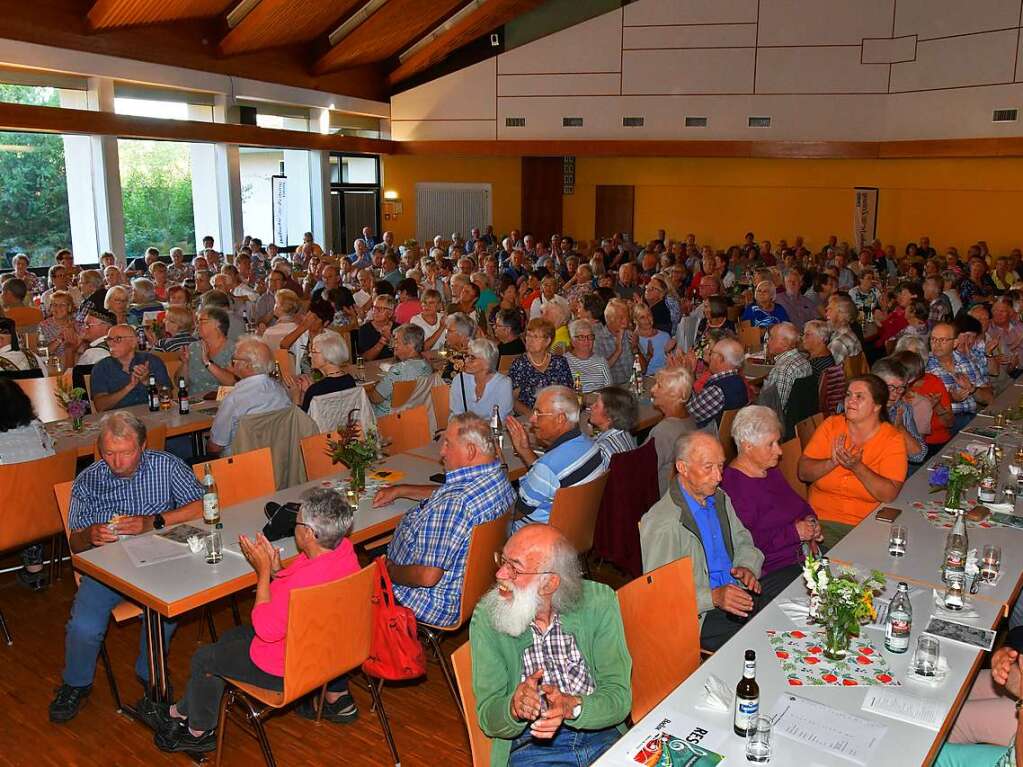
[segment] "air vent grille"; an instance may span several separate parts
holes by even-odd
[[[505,123],[506,121],[506,127],[526,127],[526,118],[522,117],[507,117]]]
[[[993,122],[1013,122],[1018,120],[1018,111],[1015,107],[1010,109],[997,109],[993,111],[993,116],[992,118]]]
[[[630,117],[623,117],[623,122],[622,120],[623,127],[643,127],[645,120],[643,117],[638,117],[632,116]]]
[[[684,123],[685,127],[707,127],[708,121],[708,117],[696,117],[686,116]]]
[[[582,117],[563,117],[563,127],[582,127],[584,122]]]
[[[753,128],[766,128],[771,126],[771,117],[761,116],[750,116],[748,119],[748,127]]]

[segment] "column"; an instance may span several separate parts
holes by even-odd
[[[333,241],[333,231],[330,172],[330,153],[326,151],[308,151],[312,230],[315,241],[326,251],[330,249]],[[330,134],[330,109],[315,108],[310,111],[310,125],[317,126],[321,134]]]
[[[190,153],[194,218],[197,248],[203,236],[210,235],[215,238],[215,247],[222,252],[231,252],[242,239],[241,204],[241,191],[238,146],[219,143],[205,143],[195,142],[190,144]],[[225,98],[217,95],[213,110],[214,122],[226,122]],[[207,106],[189,107],[189,119],[205,120],[209,112]]]

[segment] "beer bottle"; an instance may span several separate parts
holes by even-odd
[[[748,648],[745,652],[743,675],[737,686],[734,705],[733,727],[736,734],[741,737],[746,737],[750,724],[759,712],[759,687],[755,679],[756,669],[755,651]]]

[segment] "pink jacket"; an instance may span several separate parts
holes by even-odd
[[[358,571],[359,565],[352,543],[346,538],[332,551],[328,551],[311,560],[302,553],[289,565],[280,570],[273,578],[270,585],[270,601],[254,606],[251,616],[256,635],[250,646],[250,657],[254,664],[266,673],[277,676],[284,676],[284,651],[288,620],[290,594],[293,589],[319,585],[340,579]]]

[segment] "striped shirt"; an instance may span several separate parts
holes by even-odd
[[[629,432],[616,428],[611,428],[595,436],[594,442],[603,457],[605,469],[609,466],[612,454],[628,452],[636,448],[636,437]]]
[[[606,359],[595,355],[584,359],[577,357],[570,352],[566,352],[564,356],[568,363],[574,379],[577,375],[581,383],[583,393],[589,393],[605,387],[611,384],[610,373]]]
[[[75,480],[72,489],[68,525],[71,530],[81,530],[94,524],[107,523],[114,515],[131,516],[150,516],[182,507],[202,498],[203,490],[190,468],[177,457],[162,451],[144,450],[137,470],[128,478],[115,477],[105,461],[97,461],[84,470]]]
[[[497,518],[506,512],[515,502],[515,494],[500,463],[464,467],[447,473],[443,484],[427,499],[405,513],[398,525],[388,549],[388,558],[399,565],[420,565],[444,570],[440,580],[432,587],[417,587],[394,584],[395,596],[399,602],[413,611],[418,620],[433,625],[446,626],[455,623],[459,614],[470,536],[474,527]]]
[[[516,527],[529,523],[547,523],[555,493],[559,488],[575,486],[591,481],[603,472],[604,462],[601,452],[589,438],[581,434],[578,428],[573,428],[554,441],[543,455],[539,457],[520,481],[516,512],[522,518],[516,521]]]

